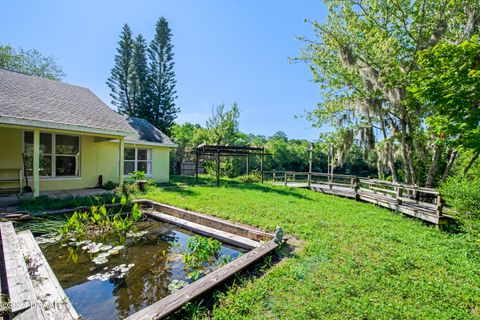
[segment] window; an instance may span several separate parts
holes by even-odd
[[[45,177],[79,176],[80,150],[80,136],[75,136],[47,133],[40,133],[40,176]],[[33,175],[33,132],[25,131],[24,136],[25,170],[29,176]]]
[[[152,175],[152,149],[138,148],[125,148],[124,153],[124,174],[127,175],[135,171],[143,171],[148,175]]]

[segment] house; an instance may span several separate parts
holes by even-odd
[[[10,176],[3,182],[14,184],[16,176],[21,182],[25,174],[34,192],[34,196],[38,196],[40,191],[88,188],[97,186],[101,175],[104,182],[111,180],[122,185],[126,176],[133,171],[143,171],[152,179],[158,182],[169,181],[169,150],[176,147],[171,139],[144,119],[123,116],[112,110],[87,88],[10,71],[0,69],[0,182],[2,176]]]

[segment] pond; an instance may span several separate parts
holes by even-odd
[[[83,319],[120,319],[128,316],[165,297],[185,285],[194,281],[191,273],[184,262],[184,255],[187,251],[187,244],[194,234],[190,232],[156,220],[148,219],[134,224],[126,237],[113,233],[90,239],[70,239],[62,240],[54,235],[37,236],[37,241],[61,285],[76,310]],[[240,256],[244,250],[222,244],[221,253],[205,265],[206,273]]]

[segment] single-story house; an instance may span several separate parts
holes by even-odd
[[[144,171],[148,177],[158,182],[165,182],[169,180],[169,161],[170,149],[177,147],[171,139],[144,119],[123,116],[112,110],[93,93],[88,89],[83,87],[0,69],[0,181],[7,184],[16,184],[15,177],[26,177],[36,196],[42,191],[87,188],[98,186],[100,175],[104,183],[110,180],[123,185],[125,177],[133,171]]]

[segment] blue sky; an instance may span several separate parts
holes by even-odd
[[[88,87],[110,106],[109,88],[105,83],[110,74],[119,35],[124,23],[128,23],[135,34],[140,33],[150,41],[153,36],[155,23],[159,16],[166,16],[172,29],[175,57],[178,98],[177,104],[181,109],[178,122],[187,121],[204,125],[214,106],[224,102],[227,106],[236,101],[241,109],[240,128],[243,132],[268,135],[282,129],[291,138],[317,139],[320,131],[314,128],[304,119],[295,119],[295,115],[303,115],[305,110],[312,110],[320,99],[319,87],[312,82],[307,64],[289,64],[288,57],[297,57],[303,45],[295,36],[300,35],[312,36],[312,27],[303,20],[307,18],[324,21],[326,10],[321,1],[251,0],[236,1],[214,0],[196,1],[192,0],[148,1],[141,0],[131,1],[107,0],[48,1],[0,0],[0,43],[28,49],[35,48],[46,54],[55,56],[67,75],[66,82]]]

